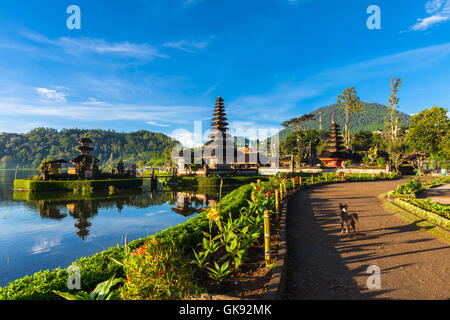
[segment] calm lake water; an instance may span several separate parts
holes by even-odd
[[[13,191],[13,178],[25,178],[33,175],[32,171],[12,171],[0,170],[0,286],[5,286],[11,281],[41,270],[52,269],[59,267],[65,268],[78,258],[88,256],[118,244],[123,245],[126,235],[129,241],[151,235],[169,227],[182,223],[210,205],[214,205],[217,199],[215,195],[197,195],[179,192],[153,192],[138,190],[125,191],[110,196],[106,193],[96,193],[88,200],[70,200],[74,197],[72,193],[39,195],[39,199],[29,193]]]

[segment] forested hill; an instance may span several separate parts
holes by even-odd
[[[385,130],[385,119],[388,115],[387,107],[377,103],[364,103],[363,113],[351,113],[350,130],[353,132],[366,131]],[[315,120],[306,121],[304,125],[306,129],[319,129],[319,124],[320,112],[322,115],[322,129],[328,130],[331,124],[332,119],[332,115],[334,115],[334,121],[343,128],[345,124],[345,109],[335,104],[333,105],[319,108],[312,112],[311,113],[315,116]],[[398,112],[400,120],[408,127],[411,116],[402,112]],[[292,131],[285,129],[280,132],[280,140],[283,140]]]
[[[65,129],[58,131],[54,129],[42,128],[37,128],[25,134],[4,133],[0,134],[0,168],[16,168],[16,166],[27,168],[37,168],[43,159],[58,159],[62,158],[69,161],[79,154],[76,148],[80,138],[86,134],[93,142],[92,146],[96,149],[91,153],[101,161],[100,165],[103,166],[116,162],[121,158],[125,161],[134,160],[146,165],[150,160],[154,164],[163,164],[165,155],[168,151],[175,143],[171,138],[161,133],[155,133],[143,130],[129,133],[119,133],[112,130],[97,130]]]

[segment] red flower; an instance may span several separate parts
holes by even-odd
[[[259,187],[257,187],[257,191],[261,191],[261,188]]]

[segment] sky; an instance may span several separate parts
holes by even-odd
[[[399,110],[412,115],[433,105],[450,108],[450,0],[382,0],[227,0],[134,0],[122,1],[48,0],[44,1],[6,0],[0,3],[0,132],[25,133],[36,127],[99,129],[111,129],[121,132],[144,130],[165,133],[186,144],[192,143],[192,133],[195,128],[205,134],[210,126],[215,101],[219,95],[223,97],[232,133],[254,138],[255,130],[275,131],[281,129],[282,122],[336,102],[337,97],[347,87],[354,86],[361,101],[388,104],[391,77],[401,78]],[[80,10],[80,29],[69,29],[67,23],[73,12],[66,9],[75,4]],[[367,8],[375,4],[380,10],[380,28],[370,29],[367,22],[374,13]]]

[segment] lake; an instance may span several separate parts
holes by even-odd
[[[142,190],[128,190],[110,195],[106,192],[96,192],[87,199],[75,199],[72,193],[41,194],[37,195],[24,192],[13,191],[13,178],[26,178],[34,175],[32,171],[16,171],[0,170],[0,286],[4,286],[14,280],[41,270],[52,269],[59,267],[65,268],[78,258],[89,256],[118,244],[123,245],[125,237],[130,241],[151,235],[169,227],[182,223],[208,207],[215,204],[218,199],[218,195],[198,194],[183,192],[154,192]]]

